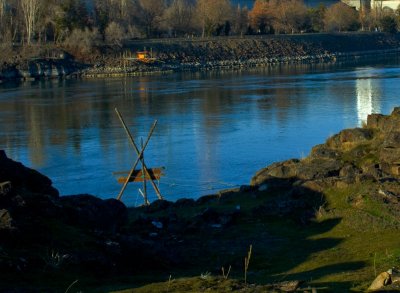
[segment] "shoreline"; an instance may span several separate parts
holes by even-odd
[[[338,62],[350,62],[367,60],[373,57],[376,58],[390,58],[399,56],[400,52],[400,48],[398,49],[379,50],[367,51],[361,51],[346,53],[329,54],[322,56],[282,57],[278,58],[249,60],[242,62],[226,60],[201,64],[181,64],[177,66],[167,66],[167,68],[157,68],[160,70],[134,71],[129,68],[125,70],[113,67],[105,69],[101,71],[91,68],[79,74],[80,77],[85,78],[107,78],[133,76],[161,75],[179,72],[199,72],[225,70],[242,70],[254,68],[264,68],[272,66],[285,65],[295,65],[302,64],[306,65],[319,64],[334,64]]]
[[[61,54],[60,58],[42,57],[21,60],[15,63],[3,64],[0,68],[0,84],[12,81],[28,81],[52,79],[87,78],[98,78],[168,74],[176,72],[195,72],[231,69],[243,69],[281,65],[300,64],[323,64],[358,61],[371,58],[388,58],[398,56],[400,52],[400,35],[394,35],[379,33],[343,33],[341,34],[277,35],[247,37],[241,38],[219,38],[192,40],[163,40],[137,40],[128,42],[121,48],[102,48],[104,52],[100,55],[88,55],[88,60],[75,60],[72,55],[67,52]],[[127,61],[122,58],[122,52],[137,52],[150,45],[158,60],[152,64],[147,64],[136,61]],[[54,49],[59,55],[60,49]]]

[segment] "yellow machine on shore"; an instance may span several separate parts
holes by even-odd
[[[148,51],[145,49],[142,51],[138,51],[135,53],[134,53],[127,51],[123,53],[122,57],[124,61],[133,61],[138,62],[147,63],[147,64],[156,62],[157,60],[153,55],[153,54],[152,50]]]
[[[144,50],[146,51],[140,51],[136,53],[137,57],[136,56],[136,60],[145,63],[152,63],[156,61],[156,58],[153,57],[152,51],[149,51],[151,52]]]

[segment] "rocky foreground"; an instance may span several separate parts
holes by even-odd
[[[127,40],[122,47],[105,46],[94,48],[87,53],[75,52],[57,47],[52,48],[44,47],[33,55],[19,52],[16,47],[14,57],[0,64],[0,82],[8,80],[29,80],[77,76],[95,77],[104,76],[137,75],[155,73],[241,68],[245,68],[283,64],[303,63],[307,64],[354,60],[364,57],[375,58],[387,55],[397,55],[400,47],[400,34],[372,33],[333,33],[331,34],[274,35],[231,37],[173,39]],[[121,56],[135,56],[135,53],[144,49],[151,50],[156,61],[148,64],[125,59]]]
[[[316,290],[334,292],[365,291],[377,274],[399,264],[400,196],[400,108],[395,108],[390,115],[371,114],[365,127],[344,130],[328,139],[325,143],[314,147],[307,158],[275,163],[258,172],[252,179],[250,185],[197,199],[181,199],[176,202],[157,201],[148,206],[130,209],[115,199],[102,200],[90,195],[60,196],[49,178],[12,160],[0,150],[0,291],[5,292],[63,292],[73,284],[73,292],[103,292],[136,287],[123,292],[234,292],[283,292]],[[379,286],[397,291],[397,278],[391,269]],[[243,268],[244,257],[249,257],[250,244],[253,252],[247,270]],[[262,285],[245,285],[243,278]],[[138,288],[143,284],[157,281],[168,281]],[[175,279],[184,276],[199,276],[191,279]]]

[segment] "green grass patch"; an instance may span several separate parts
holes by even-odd
[[[202,211],[205,207],[212,207],[220,211],[230,211],[240,204],[242,215],[239,222],[224,231],[212,231],[208,234],[202,234],[201,239],[191,239],[196,243],[202,243],[202,261],[194,262],[192,267],[185,276],[199,276],[201,272],[210,271],[214,275],[223,275],[219,268],[232,266],[231,277],[243,281],[244,261],[249,245],[253,245],[253,253],[249,266],[248,279],[250,283],[265,284],[289,280],[303,280],[312,286],[328,288],[330,292],[364,292],[377,274],[400,264],[400,239],[398,235],[398,221],[391,211],[379,198],[375,198],[376,187],[372,181],[361,184],[355,184],[347,188],[331,188],[324,193],[324,211],[313,221],[306,225],[295,222],[292,218],[278,217],[255,217],[250,214],[254,208],[280,198],[285,198],[284,194],[269,194],[253,197],[243,195],[209,203],[188,211],[180,211],[182,217],[186,217]],[[199,277],[179,280],[179,274],[171,274],[177,278],[173,283],[168,281],[125,292],[203,292],[207,287]],[[225,292],[233,284],[221,282],[217,287],[210,286],[212,292]],[[165,291],[169,283],[169,290]]]

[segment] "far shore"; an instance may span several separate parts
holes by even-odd
[[[16,58],[0,65],[0,83],[8,81],[27,81],[56,78],[72,78],[79,77],[90,78],[132,76],[156,74],[163,74],[173,72],[218,70],[223,69],[242,69],[283,64],[305,64],[330,63],[397,56],[400,52],[400,34],[372,33],[359,33],[350,33],[314,34],[294,35],[273,35],[259,36],[202,38],[190,39],[176,39],[128,40],[121,46],[110,46],[98,48],[94,48],[93,52],[81,54],[62,48],[55,47],[35,48],[37,52],[35,56],[25,56],[16,51]],[[135,53],[146,50],[155,58],[151,63],[145,63],[134,59]]]

